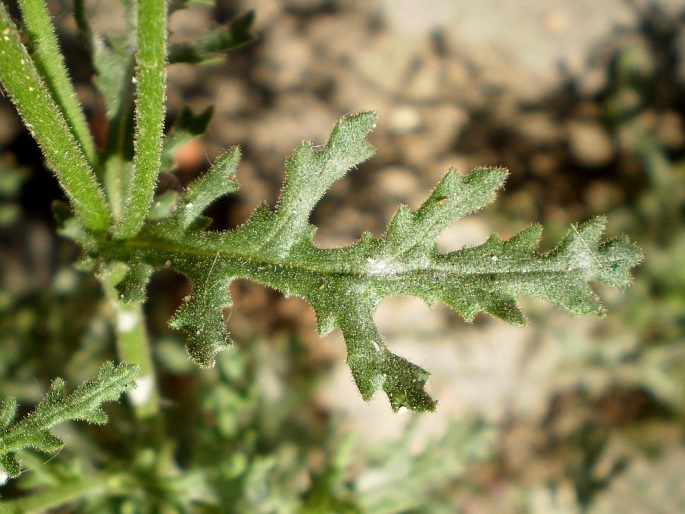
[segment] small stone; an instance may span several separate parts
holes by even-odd
[[[599,167],[605,165],[612,159],[614,152],[612,141],[609,136],[599,123],[593,122],[575,122],[568,125],[568,141],[571,152],[576,161],[585,166],[590,167]]]
[[[394,201],[408,203],[414,197],[417,192],[423,193],[424,196],[427,191],[421,191],[420,184],[417,178],[409,169],[402,167],[387,167],[377,173],[375,178],[379,188],[383,194],[392,197]]]
[[[414,132],[420,128],[421,124],[421,116],[418,110],[411,106],[406,105],[404,106],[399,106],[391,112],[389,120],[390,131],[395,134],[408,134]]]

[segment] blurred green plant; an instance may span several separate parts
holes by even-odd
[[[16,202],[20,189],[28,174],[26,171],[19,168],[13,167],[4,168],[0,169],[0,228],[9,226],[18,219],[20,212],[20,207]]]

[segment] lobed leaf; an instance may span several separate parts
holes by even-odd
[[[0,432],[0,465],[10,477],[17,477],[21,468],[15,457],[16,451],[26,447],[31,447],[46,453],[53,453],[63,447],[63,442],[48,431],[53,425],[72,420],[83,420],[91,423],[102,424],[108,420],[101,406],[104,402],[117,400],[123,392],[135,387],[135,378],[138,372],[138,365],[123,363],[117,366],[110,362],[101,367],[96,378],[83,384],[70,394],[66,392],[65,382],[59,378],[55,379],[45,396],[32,412],[16,423],[11,423],[16,413],[16,401],[10,398],[4,400],[0,409],[2,428]]]
[[[366,141],[365,136],[375,127],[376,113],[366,112],[342,118],[336,125],[326,145],[320,149],[315,149],[311,142],[302,143],[296,149],[294,154],[286,161],[286,177],[275,212],[270,212],[264,204],[252,215],[250,219],[231,236],[243,248],[252,254],[279,259],[286,256],[297,241],[308,241],[314,230],[309,224],[309,216],[314,207],[334,182],[343,176],[352,168],[372,156],[376,150]]]
[[[312,209],[333,182],[374,153],[365,137],[375,124],[375,113],[363,113],[341,118],[323,148],[302,142],[287,161],[285,182],[275,210],[262,204],[242,226],[226,232],[205,232],[202,211],[214,198],[237,189],[234,174],[238,159],[238,150],[230,150],[209,173],[192,183],[180,197],[175,213],[146,225],[138,237],[124,241],[102,240],[91,256],[104,262],[126,261],[131,270],[140,269],[134,290],[140,291],[151,269],[168,265],[189,277],[195,288],[170,323],[188,333],[187,350],[192,360],[204,367],[213,365],[215,354],[231,345],[224,326],[223,309],[230,306],[229,285],[236,278],[247,278],[307,300],[314,309],[321,335],[339,327],[346,341],[350,370],[363,397],[369,400],[378,389],[386,393],[394,410],[405,407],[418,411],[433,411],[436,404],[425,390],[428,372],[389,351],[372,318],[382,299],[399,295],[417,296],[431,306],[442,300],[470,320],[482,311],[521,326],[526,321],[516,302],[523,293],[545,299],[575,314],[604,313],[589,284],[594,280],[621,287],[630,282],[630,269],[642,260],[642,252],[625,238],[600,242],[606,221],[600,217],[573,228],[550,254],[536,253],[542,229],[535,225],[505,241],[494,235],[480,246],[447,253],[437,252],[436,237],[455,220],[479,210],[492,201],[508,174],[502,168],[478,168],[464,177],[451,168],[423,204],[415,211],[400,206],[380,239],[365,233],[357,243],[345,248],[320,249],[311,242],[315,229],[308,221]],[[137,301],[140,295],[128,293]]]
[[[236,177],[236,170],[240,157],[240,152],[238,148],[234,147],[220,156],[208,172],[191,183],[180,198],[177,216],[179,222],[184,230],[188,229],[192,224],[198,221],[206,207],[216,199],[226,194],[237,191],[239,186]]]
[[[201,367],[213,367],[216,353],[228,349],[231,343],[230,337],[225,329],[222,309],[226,306],[230,306],[229,287],[233,277],[228,264],[218,254],[210,261],[181,261],[177,259],[174,263],[174,267],[185,274],[193,281],[194,289],[193,293],[178,310],[170,321],[170,325],[176,328],[184,330],[188,335],[187,350],[192,360]]]

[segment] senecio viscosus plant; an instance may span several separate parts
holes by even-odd
[[[482,245],[446,253],[438,252],[435,238],[452,223],[492,202],[508,175],[506,169],[481,167],[464,176],[450,168],[417,211],[400,205],[381,238],[366,233],[351,246],[323,250],[311,242],[316,228],[308,221],[313,208],[335,181],[375,153],[366,138],[376,123],[376,113],[364,112],[341,117],[322,148],[304,141],[287,160],[284,183],[276,207],[261,204],[243,224],[232,230],[210,231],[203,212],[217,197],[238,191],[237,168],[241,152],[233,147],[218,158],[211,169],[180,191],[155,195],[158,174],[172,170],[174,150],[205,130],[211,111],[196,115],[187,110],[165,137],[165,66],[175,62],[198,62],[248,41],[252,14],[243,16],[190,45],[167,45],[167,7],[164,0],[142,0],[128,5],[131,33],[106,39],[90,31],[82,0],[75,0],[76,24],[91,54],[96,72],[95,83],[105,100],[109,137],[101,149],[96,146],[65,69],[46,7],[41,0],[18,0],[24,25],[19,31],[4,4],[0,9],[0,73],[5,94],[11,99],[67,195],[68,203],[54,206],[60,234],[78,243],[83,251],[80,267],[98,275],[117,315],[115,326],[120,364],[103,363],[99,376],[67,395],[62,379],[56,379],[44,400],[25,418],[15,421],[16,401],[6,398],[0,411],[0,465],[11,478],[21,473],[15,453],[26,446],[53,453],[63,443],[47,430],[68,419],[105,422],[101,404],[138,385],[130,398],[137,416],[144,420],[159,414],[155,376],[141,310],[150,276],[159,268],[172,268],[190,279],[194,288],[169,323],[187,334],[187,354],[200,368],[213,367],[215,355],[231,346],[222,310],[230,305],[229,286],[236,279],[249,279],[306,300],[314,308],[320,335],[340,328],[347,347],[347,363],[364,400],[383,389],[393,410],[434,411],[436,403],[423,388],[430,374],[418,366],[389,351],[374,322],[373,315],[382,299],[397,295],[417,296],[431,306],[442,300],[470,321],[482,311],[521,327],[526,321],[516,302],[522,293],[542,298],[574,314],[602,313],[602,307],[589,285],[592,280],[623,287],[630,282],[630,271],[642,258],[641,251],[624,237],[601,242],[606,220],[600,217],[573,227],[555,249],[545,255],[536,252],[542,229],[534,225],[505,241],[494,234]]]

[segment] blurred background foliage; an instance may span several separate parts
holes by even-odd
[[[235,285],[229,324],[238,344],[210,370],[196,370],[186,359],[180,334],[167,329],[166,321],[186,293],[188,284],[172,273],[160,272],[151,283],[146,311],[159,369],[171,464],[167,483],[150,483],[129,498],[87,499],[58,512],[149,512],[161,497],[193,512],[298,513],[624,513],[685,511],[683,429],[685,425],[685,85],[685,9],[675,15],[652,4],[631,4],[639,23],[615,32],[588,57],[587,67],[604,77],[591,89],[569,71],[560,86],[538,99],[508,103],[506,88],[483,88],[480,99],[460,103],[465,119],[435,161],[455,156],[463,163],[505,165],[513,171],[504,196],[487,214],[489,225],[508,235],[532,221],[545,223],[548,246],[558,240],[571,222],[606,213],[611,234],[626,233],[644,249],[647,260],[636,270],[634,286],[625,291],[600,290],[610,315],[602,321],[572,320],[536,302],[527,302],[531,325],[526,335],[526,362],[543,367],[535,384],[542,407],[532,416],[512,407],[492,417],[463,409],[452,413],[442,430],[426,432],[425,418],[409,415],[382,418],[403,427],[398,436],[368,438],[386,428],[374,418],[352,422],[336,402],[320,392],[344,357],[314,334],[312,314],[302,304],[242,281]],[[72,386],[93,375],[102,361],[114,358],[111,313],[95,279],[72,268],[79,251],[56,236],[48,205],[61,194],[50,175],[42,168],[40,154],[3,99],[0,168],[0,396],[16,396],[26,412],[39,400],[53,377],[63,376]],[[184,147],[176,172],[162,177],[160,188],[175,188],[203,170],[219,147],[237,143],[245,148],[241,196],[220,201],[210,212],[218,229],[238,224],[258,201],[275,196],[283,158],[278,141],[324,134],[346,104],[336,94],[336,71],[317,74],[303,67],[298,77],[282,78],[265,49],[280,23],[290,24],[295,35],[351,14],[337,2],[285,2],[278,15],[267,9],[261,41],[236,52],[226,67],[203,68],[191,79],[186,68],[170,70],[170,119],[179,114],[181,102],[203,107],[213,96],[202,88],[227,87],[229,105],[201,145]],[[316,211],[325,245],[355,238],[362,229],[381,230],[398,201],[413,203],[413,190],[434,182],[434,173],[414,174],[417,158],[405,153],[417,136],[407,109],[390,118],[390,129],[377,135],[378,158],[361,169],[380,168],[379,172],[355,174],[329,194]],[[109,407],[111,422],[102,428],[76,424],[60,428],[68,444],[55,458],[23,452],[29,471],[0,489],[3,499],[71,482],[96,470],[136,463],[145,477],[145,457],[133,443],[131,416],[125,402]],[[67,21],[62,40],[95,131],[101,113]],[[230,19],[240,7],[198,11],[186,20],[188,29]],[[440,109],[407,96],[400,101],[439,118]],[[290,134],[288,127],[314,119],[310,132]],[[466,329],[455,316],[441,314],[454,332]],[[382,20],[370,17],[365,30],[382,33]],[[478,63],[467,63],[467,79],[477,80]],[[300,109],[317,113],[325,103],[332,111],[318,115],[293,115]],[[497,322],[477,319],[476,331]],[[356,69],[342,59],[339,64],[351,74]],[[443,34],[431,34],[434,50]],[[269,128],[284,119],[282,133]],[[297,54],[299,39],[289,51]]]

